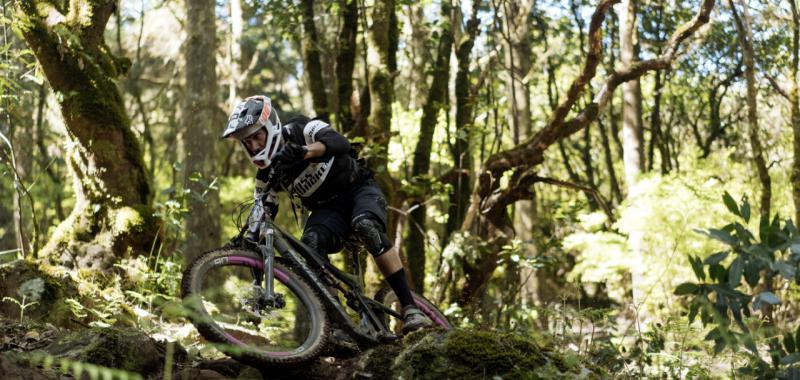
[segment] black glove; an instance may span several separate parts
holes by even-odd
[[[244,242],[242,236],[238,235],[236,235],[227,243],[222,247],[225,248],[231,248],[242,247]]]
[[[288,164],[295,163],[304,159],[305,155],[307,151],[307,147],[302,145],[295,144],[287,141],[273,157],[272,160],[282,163]]]

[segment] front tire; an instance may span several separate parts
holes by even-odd
[[[182,295],[189,318],[204,338],[214,343],[216,348],[235,359],[254,366],[279,366],[294,365],[315,359],[325,348],[330,331],[330,324],[321,300],[305,279],[301,276],[283,259],[275,258],[273,266],[275,293],[283,295],[283,305],[254,313],[246,302],[252,298],[252,270],[263,270],[263,261],[258,253],[243,248],[231,247],[208,252],[195,260],[184,273],[182,284]]]

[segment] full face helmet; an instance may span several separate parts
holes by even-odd
[[[270,166],[272,158],[282,142],[282,137],[281,133],[282,127],[276,110],[272,107],[270,98],[258,95],[249,97],[237,104],[230,116],[225,131],[220,138],[234,138],[240,141],[250,156],[251,161],[258,167],[263,169]],[[242,140],[258,132],[263,129],[266,133],[266,143],[260,151],[251,151]]]

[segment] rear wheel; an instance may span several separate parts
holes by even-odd
[[[434,322],[434,326],[449,330],[453,328],[452,324],[448,321],[445,315],[431,302],[421,295],[411,292],[417,307]],[[398,299],[391,287],[385,286],[376,293],[374,299],[378,302],[402,315],[402,307]],[[382,312],[385,325],[396,334],[401,335],[403,324],[402,319],[394,318]]]
[[[214,343],[216,348],[233,358],[252,365],[292,365],[313,359],[324,349],[329,333],[329,322],[320,299],[307,282],[281,258],[275,258],[273,270],[276,299],[271,305],[253,306],[259,303],[253,284],[253,270],[263,271],[263,262],[259,254],[243,248],[223,248],[205,254],[194,261],[184,273],[182,284],[183,299],[190,319],[204,338]]]

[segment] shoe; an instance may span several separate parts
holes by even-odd
[[[424,328],[433,326],[433,322],[420,310],[415,305],[408,305],[403,308],[403,319],[404,323],[402,329],[403,334],[406,335],[414,331]]]

